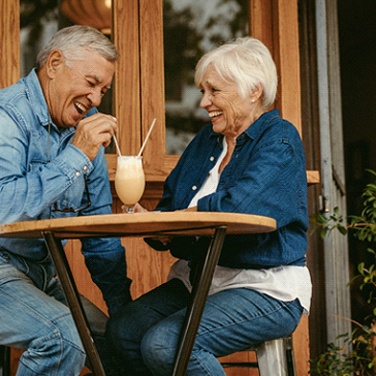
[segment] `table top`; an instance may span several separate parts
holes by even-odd
[[[52,219],[20,222],[0,225],[0,237],[35,238],[41,238],[43,232],[53,232],[57,238],[68,239],[87,237],[135,236],[160,235],[211,235],[214,228],[223,225],[227,226],[226,234],[246,234],[268,232],[275,230],[276,226],[275,220],[268,217],[245,214],[217,212],[200,212],[177,211],[173,212],[155,212],[128,214],[119,214],[99,215]]]

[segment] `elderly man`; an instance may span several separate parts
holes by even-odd
[[[118,54],[113,44],[100,32],[90,27],[72,26],[59,31],[40,52],[37,58],[36,67],[30,74],[13,85],[0,91],[0,223],[84,215],[110,214],[112,200],[104,151],[117,129],[116,119],[110,115],[99,113],[96,108],[110,87],[113,77]],[[19,239],[0,239],[0,344],[25,349],[19,363],[17,375],[79,375],[84,365],[86,357],[55,272],[54,267],[43,240]],[[125,250],[117,239],[82,239],[82,251],[93,280],[100,288],[107,305],[110,316],[131,299],[129,290],[131,281],[126,276]],[[113,352],[107,347],[103,337],[94,335],[107,375],[116,374],[110,356]],[[94,329],[103,334],[107,317],[92,306],[87,312]]]

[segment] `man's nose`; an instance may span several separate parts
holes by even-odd
[[[102,100],[103,94],[102,96],[101,90],[99,87],[95,87],[87,97],[91,101],[92,105],[96,107],[99,106]]]

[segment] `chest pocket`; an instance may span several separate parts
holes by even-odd
[[[43,165],[47,163],[51,157],[50,158],[51,152],[50,148],[51,140],[49,140],[48,131],[43,127],[38,127],[40,128],[35,130],[31,131],[30,136],[28,154],[28,170],[32,171],[37,169],[39,165]]]

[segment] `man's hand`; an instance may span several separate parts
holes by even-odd
[[[113,136],[117,130],[117,120],[113,116],[100,113],[98,113],[84,119],[77,125],[75,134],[72,141],[72,144],[82,151],[91,161],[95,158],[101,146],[107,147],[110,143]]]

